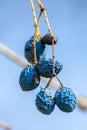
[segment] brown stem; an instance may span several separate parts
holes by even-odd
[[[36,0],[38,4],[38,6],[39,6],[42,11],[43,9],[43,12],[47,26],[48,26],[48,30],[51,36],[53,36],[53,35],[50,25],[47,14],[46,10],[44,6],[41,2],[40,0]]]
[[[37,25],[35,31],[37,34],[37,38],[41,38],[42,37],[40,33],[38,31],[39,28],[38,28],[40,21],[41,16],[43,11],[41,9],[37,20]]]
[[[48,88],[53,77],[51,77],[48,82],[45,88]]]
[[[36,0],[38,4],[41,9],[45,9],[44,5],[42,4],[40,0]]]
[[[36,83],[39,83],[39,81],[36,76],[36,66],[37,62],[36,49],[36,44],[34,42],[33,47],[33,58],[34,56],[33,63],[35,64],[34,71],[34,79]]]
[[[37,24],[35,26],[35,32],[33,42],[33,54],[34,58],[33,61],[35,65],[37,62],[36,47],[36,40],[38,36],[36,35],[40,35],[40,36],[42,35],[38,34],[38,27],[40,20],[40,18],[42,14],[42,10],[40,10],[40,13],[38,17]]]
[[[37,20],[37,24],[34,26],[35,28],[34,41],[35,43],[36,39],[37,38],[41,38],[42,37],[38,30],[39,30],[38,25],[39,27],[40,19],[42,14],[42,10],[41,9]]]
[[[36,72],[37,74],[36,69],[36,65],[34,68],[34,77],[35,83],[39,83],[39,81],[36,76]]]
[[[53,75],[53,77],[55,72],[54,61],[54,57],[55,59],[54,52],[54,37],[52,37],[52,60],[53,64],[52,62],[52,67],[53,73],[52,71]]]
[[[52,54],[53,66],[53,76],[55,76],[60,84],[61,86],[62,88],[63,86],[63,85],[59,78],[57,76],[55,72],[54,59],[55,58],[54,53],[54,37],[52,37]]]
[[[37,62],[36,49],[36,44],[33,44],[33,63],[36,64]]]
[[[56,77],[61,86],[62,88],[63,86],[63,84],[56,74],[55,72],[55,77]]]

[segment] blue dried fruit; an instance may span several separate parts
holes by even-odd
[[[35,65],[32,65],[28,67],[24,69],[23,69],[20,75],[19,81],[20,87],[21,87],[23,91],[28,91],[33,90],[39,86],[40,80],[40,76],[37,71],[38,70],[34,70],[36,69]],[[35,72],[35,76],[37,80],[38,81],[35,80],[34,75],[34,71]]]
[[[51,114],[54,109],[55,105],[55,103],[54,99],[51,94],[47,89],[41,89],[40,91],[36,96],[35,104],[38,110],[42,113],[47,115]]]
[[[43,44],[52,45],[52,38],[50,34],[48,33],[42,37],[41,40],[41,41]],[[56,44],[58,40],[58,38],[54,36],[54,44]]]
[[[25,46],[24,51],[25,58],[31,63],[35,62],[34,61],[33,48],[33,37],[32,37],[26,42]],[[44,58],[46,53],[45,49],[45,45],[43,44],[42,44],[41,40],[36,40],[36,53],[38,63],[39,61],[39,60]]]
[[[52,77],[52,71],[53,63],[51,58],[46,59],[46,58],[42,60],[37,64],[37,68],[39,75],[40,73],[40,76],[48,78]],[[57,74],[62,70],[63,66],[60,62],[56,61],[55,61],[54,65],[56,75]]]
[[[76,97],[72,90],[69,88],[64,87],[59,89],[58,89],[55,94],[55,102],[60,109],[61,110],[65,112],[71,112],[75,109],[77,101],[76,102]]]

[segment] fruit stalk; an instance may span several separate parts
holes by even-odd
[[[32,2],[32,6],[33,10],[32,8],[33,11],[31,12],[34,12],[34,21],[35,25],[34,23],[35,31],[34,38],[33,43],[34,41],[33,48],[34,60],[34,64],[38,63],[37,62],[36,49],[36,40],[37,38],[41,38],[40,32],[39,34],[38,32],[39,28],[38,28],[40,20],[40,18],[42,14],[42,12],[44,11],[40,10],[40,13],[38,17],[38,21],[35,16],[35,11],[33,3],[33,0]]]
[[[55,76],[60,84],[61,86],[62,88],[63,86],[63,84],[56,74],[55,75]]]
[[[35,31],[33,43],[33,53],[34,57],[33,55],[34,59],[33,58],[34,62],[33,60],[34,64],[37,64],[37,60],[36,51],[36,40],[37,38],[41,38],[41,37],[38,26],[39,26],[40,18],[42,14],[43,10],[41,8],[40,13],[38,17],[38,21],[36,18],[35,8],[34,7],[33,0],[30,0],[31,5],[32,9],[33,16],[34,18],[34,23]],[[36,77],[36,66],[35,68],[34,75],[34,79],[36,83],[38,83],[38,79]]]
[[[41,39],[41,36],[38,32],[39,28],[38,27],[40,20],[41,14],[42,16],[42,11],[40,11],[40,13],[38,17],[37,23],[35,27],[34,42],[33,47],[34,62],[34,64],[37,64],[37,60],[36,51],[36,38],[40,37]],[[37,84],[39,82],[37,78],[36,77],[36,68],[35,66],[34,75],[34,79]]]
[[[43,11],[41,9],[38,17],[37,22],[37,24],[33,27],[35,27],[35,31],[34,38],[34,42],[36,42],[36,38],[41,38],[41,34],[39,32],[38,34],[38,29],[40,28],[38,28],[41,16]]]
[[[52,54],[53,66],[53,76],[55,76],[60,84],[62,88],[63,86],[63,85],[59,78],[58,77],[55,72],[54,63],[54,57],[55,59],[54,52],[54,37],[52,37]]]
[[[34,56],[33,63],[36,64],[37,64],[37,60],[36,51],[36,46],[34,42],[33,47],[33,58]]]
[[[55,71],[54,64],[54,57],[55,59],[54,52],[54,37],[52,37],[52,55],[53,65],[53,69],[52,67],[53,71],[53,77],[55,75]]]
[[[44,88],[48,88],[52,80],[52,76],[47,83],[46,87]]]
[[[46,10],[44,6],[41,2],[40,0],[36,0],[38,4],[38,6],[39,6],[42,11],[43,9],[43,12],[47,26],[48,26],[48,30],[52,38],[53,36],[52,30],[50,26],[50,25],[47,14]]]
[[[33,46],[33,58],[34,56],[33,63],[36,65],[37,64],[37,60],[36,51],[36,41],[34,41]],[[34,69],[34,79],[37,84],[39,82],[37,78],[36,77],[36,67]]]
[[[37,62],[36,51],[36,44],[35,46],[36,42],[36,37],[38,36],[36,36],[38,31],[39,31],[37,24],[38,26],[37,21],[34,5],[33,0],[30,0],[31,8],[32,6],[32,11],[34,19],[34,24],[35,30],[34,39],[33,50],[34,60],[34,64],[38,63]],[[39,21],[38,20],[38,22],[39,22]]]
[[[53,80],[52,79],[55,75],[55,74],[54,61],[55,56],[54,55],[54,37],[52,37],[52,62],[53,62],[52,66],[53,64],[52,69],[53,73],[52,71],[52,76],[49,80],[46,86],[46,88],[51,84],[49,83]]]
[[[31,3],[32,10],[34,21],[34,27],[38,26],[37,25],[37,20],[36,16],[35,9],[34,5],[33,0],[30,0],[30,5]],[[37,28],[38,34],[40,34],[39,28]]]

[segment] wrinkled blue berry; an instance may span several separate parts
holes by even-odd
[[[45,89],[41,89],[40,91],[36,96],[35,104],[38,110],[42,113],[47,115],[51,114],[54,109],[55,105],[55,103],[54,99],[50,93],[48,93],[50,92]]]
[[[35,77],[37,78],[38,82],[36,82],[34,78],[35,66],[33,65],[30,66],[22,70],[21,75],[20,73],[19,83],[23,91],[28,91],[33,90],[39,86],[40,81],[40,77],[36,69],[36,72]]]
[[[24,53],[26,59],[31,63],[35,62],[34,61],[33,50],[33,37],[32,37],[26,42],[25,46]],[[39,61],[39,60],[44,58],[45,56],[46,51],[45,50],[45,45],[41,43],[41,40],[36,40],[36,53],[38,63]]]
[[[41,41],[43,44],[52,45],[52,38],[50,34],[48,33],[42,37],[41,40]],[[56,37],[54,37],[54,44],[56,44],[58,40],[58,38]]]
[[[72,90],[69,88],[64,87],[59,89],[58,89],[55,94],[55,102],[60,109],[65,112],[71,112],[75,109],[76,105],[77,100],[76,102],[76,97]]]
[[[52,59],[48,58],[50,59],[46,59],[46,58],[42,60],[37,64],[37,69],[39,74],[43,77],[49,78],[52,77],[52,68],[53,64]],[[54,66],[56,75],[57,74],[62,70],[63,65],[57,61],[55,61]]]

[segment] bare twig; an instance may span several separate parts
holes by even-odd
[[[83,96],[79,95],[77,99],[78,105],[81,109],[86,110],[87,110],[87,97],[85,96]]]
[[[11,127],[5,122],[1,120],[0,121],[0,127],[4,128],[6,130],[11,130]]]
[[[30,65],[30,63],[26,61],[26,60],[22,58],[13,51],[4,45],[5,44],[0,43],[0,52],[6,56],[14,61],[18,64],[24,67]]]

